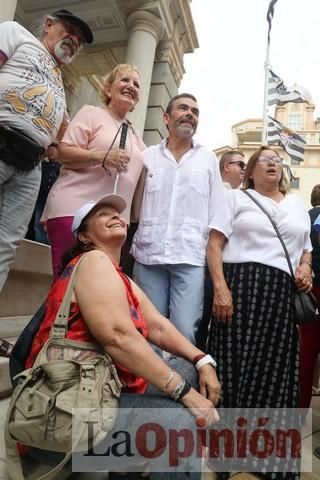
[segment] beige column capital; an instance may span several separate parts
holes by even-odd
[[[16,10],[17,0],[9,0],[11,1],[5,0],[0,0],[0,23],[4,22],[5,21],[9,21],[14,19],[15,12]]]
[[[137,10],[129,14],[126,20],[128,31],[129,29],[130,34],[136,31],[144,31],[152,35],[157,43],[164,33],[164,29],[163,24],[160,18],[148,11]]]

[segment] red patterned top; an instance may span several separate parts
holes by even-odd
[[[46,312],[45,317],[33,341],[30,353],[26,362],[26,368],[30,368],[33,364],[40,350],[48,338],[50,330],[63,299],[72,271],[80,256],[76,256],[68,265],[60,277],[50,289],[46,302]],[[95,339],[91,334],[81,314],[81,311],[76,303],[72,303],[68,323],[68,328],[66,337],[71,340],[76,340],[96,343]],[[114,265],[125,286],[131,319],[138,331],[146,338],[147,336],[147,327],[141,312],[138,300],[132,289],[131,284],[128,278],[115,263]],[[141,377],[137,377],[127,369],[119,364],[116,364],[119,377],[123,386],[123,391],[131,393],[142,393],[146,390],[148,383]]]

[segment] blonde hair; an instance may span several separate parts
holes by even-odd
[[[266,145],[262,145],[257,151],[253,153],[249,159],[245,170],[245,174],[243,182],[243,189],[249,189],[247,188],[255,189],[254,182],[252,178],[250,178],[257,163],[259,157],[262,152],[266,150],[270,150],[278,155],[277,151],[271,147]],[[288,180],[284,174],[284,170],[282,167],[282,172],[281,177],[279,183],[279,191],[284,194],[288,193],[290,186]]]
[[[110,103],[111,99],[110,98],[107,94],[105,90],[106,85],[111,85],[115,80],[118,74],[129,70],[134,71],[141,77],[141,75],[138,69],[135,65],[129,64],[119,64],[113,68],[103,79],[103,86],[101,90],[101,97],[102,101],[106,106]]]

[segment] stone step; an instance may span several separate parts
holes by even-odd
[[[14,263],[11,268],[8,278],[3,289],[0,294],[0,317],[8,317],[32,315],[46,298],[52,280],[51,257],[51,251],[49,246],[26,240],[22,240],[20,247],[17,250],[17,255]]]
[[[0,398],[4,398],[10,395],[12,390],[12,387],[9,372],[9,359],[4,357],[0,357]]]
[[[22,315],[20,316],[8,316],[0,317],[0,338],[5,338],[11,341],[10,339],[17,338],[20,334],[29,321],[32,315]]]
[[[16,340],[30,319],[30,315],[24,315],[26,316],[4,317],[0,317],[0,338],[3,338],[10,342],[14,344]],[[9,359],[4,357],[0,357],[0,398],[4,398],[11,394],[12,388],[9,372]]]

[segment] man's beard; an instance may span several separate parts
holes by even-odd
[[[75,47],[73,42],[69,39],[63,39],[56,43],[54,47],[54,54],[57,59],[63,64],[67,64],[71,63],[77,54],[79,50]],[[71,50],[75,53],[71,54],[69,49],[73,49]],[[63,45],[67,45],[67,48],[64,48]]]
[[[178,123],[176,130],[180,137],[183,138],[187,139],[192,137],[195,133],[197,128],[191,125],[185,125],[182,123]]]

